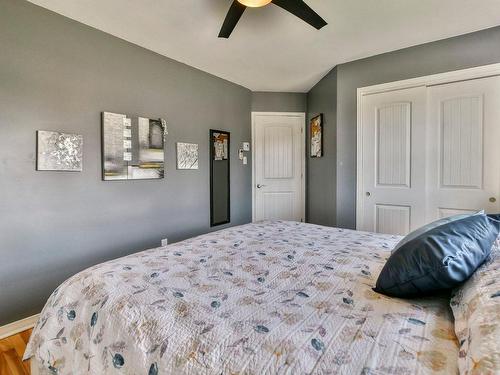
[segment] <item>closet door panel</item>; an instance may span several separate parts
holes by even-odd
[[[496,212],[500,211],[500,77],[489,77],[428,87],[428,141],[429,149],[427,171],[428,178],[427,221],[463,212],[472,212],[483,209],[488,212]]]
[[[365,96],[363,100],[362,120],[363,132],[363,177],[362,181],[363,193],[363,216],[358,229],[382,233],[404,235],[425,223],[425,151],[426,91],[425,86]]]

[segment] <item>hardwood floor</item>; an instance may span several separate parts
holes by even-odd
[[[0,340],[0,375],[30,375],[30,366],[29,361],[23,362],[22,358],[32,330],[31,329]]]

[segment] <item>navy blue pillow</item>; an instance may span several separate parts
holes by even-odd
[[[461,214],[455,215],[443,218],[440,219],[423,226],[410,233],[401,240],[390,253],[394,253],[398,249],[408,242],[426,232],[434,228],[453,221],[460,220],[467,217],[480,214],[484,215],[484,211],[479,211],[475,213]]]
[[[431,229],[406,243],[395,251],[388,259],[380,274],[376,284],[375,291],[389,296],[400,297],[414,297],[423,296],[444,289],[449,289],[466,280],[484,262],[500,232],[500,215],[491,215],[477,214],[463,219],[450,222]]]

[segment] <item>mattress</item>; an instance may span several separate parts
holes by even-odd
[[[397,374],[457,373],[458,348],[448,299],[444,297],[408,300],[387,297],[371,291],[379,273],[394,246],[401,237],[347,230],[293,222],[274,221],[249,224],[207,234],[167,246],[149,250],[94,266],[73,276],[54,291],[45,306],[28,345],[25,358],[33,358],[41,373],[68,374]]]

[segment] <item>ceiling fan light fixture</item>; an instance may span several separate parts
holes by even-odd
[[[261,7],[269,4],[273,0],[238,0],[238,2],[245,6],[250,7]]]
[[[228,11],[218,36],[220,38],[229,38],[229,37],[243,14],[248,7],[258,8],[259,7],[263,7],[271,3],[281,8],[299,18],[318,30],[327,25],[327,22],[322,18],[302,0],[233,0]]]

